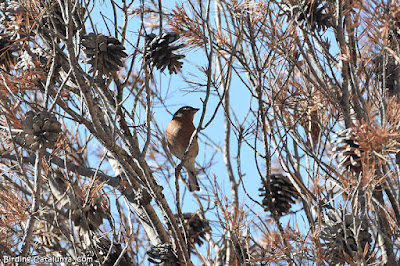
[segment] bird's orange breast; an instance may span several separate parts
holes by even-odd
[[[183,156],[186,149],[189,144],[191,136],[195,130],[195,128],[191,119],[179,118],[174,118],[168,125],[166,130],[166,134],[168,142],[168,145],[172,154],[177,157],[181,159]],[[198,144],[196,138],[193,143],[189,152],[188,157],[196,157],[198,153]]]

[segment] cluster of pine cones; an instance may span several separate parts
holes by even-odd
[[[368,231],[368,227],[366,222],[362,222],[358,217],[355,217],[350,213],[343,209],[340,208],[336,210],[331,210],[325,215],[321,231],[320,237],[323,241],[325,250],[329,260],[333,265],[342,264],[346,262],[358,252],[363,254],[366,249],[369,250],[370,244],[372,240],[371,235]],[[358,242],[362,246],[357,246]],[[368,257],[368,251],[366,256]]]
[[[59,204],[71,212],[71,217],[75,225],[80,227],[81,229],[94,231],[97,230],[102,223],[104,218],[107,218],[107,213],[102,202],[103,200],[101,196],[95,197],[93,201],[87,203],[85,207],[82,208],[84,200],[84,195],[78,185],[70,184],[59,170],[51,170],[48,176],[49,187],[52,193]]]
[[[187,234],[186,236],[187,238],[190,252],[193,252],[194,248],[194,244],[202,245],[205,238],[206,233],[211,231],[208,220],[202,219],[198,213],[188,213],[182,213],[182,223],[176,214],[176,216],[178,223],[181,226],[182,234],[184,229]],[[170,243],[166,243],[155,246],[151,246],[151,248],[146,252],[149,257],[149,261],[155,264],[168,263],[176,264],[178,260],[176,255]]]
[[[336,210],[329,210],[322,221],[320,237],[322,241],[324,249],[327,255],[327,260],[333,265],[346,263],[350,258],[354,257],[356,253],[363,254],[367,251],[366,256],[369,256],[369,252],[370,244],[372,240],[371,235],[368,231],[368,223],[354,216],[346,210],[340,208]],[[263,198],[262,204],[265,210],[271,212],[276,211],[279,217],[289,213],[291,206],[300,196],[290,181],[288,177],[282,174],[272,174],[270,178],[270,192],[268,196],[267,191],[267,183],[265,177],[263,180],[263,185],[259,190],[263,193],[259,193]],[[268,201],[269,196],[273,206],[269,206]],[[353,141],[347,144],[354,146]],[[350,138],[345,138],[348,142]],[[351,160],[349,157],[345,161]],[[346,134],[341,135],[346,137]]]
[[[82,247],[85,251],[86,255],[92,257],[96,260],[102,261],[106,256],[107,258],[103,265],[113,265],[119,258],[123,248],[119,243],[114,242],[112,243],[108,238],[95,234],[95,233],[103,223],[104,218],[109,218],[109,211],[104,198],[102,195],[95,195],[90,198],[88,202],[84,204],[85,200],[85,194],[76,182],[71,183],[68,179],[60,170],[51,168],[50,167],[48,177],[48,183],[51,191],[55,199],[54,201],[67,210],[80,236],[82,244]],[[132,261],[126,253],[120,258],[120,265],[132,265]],[[92,245],[96,246],[96,252],[93,252]]]

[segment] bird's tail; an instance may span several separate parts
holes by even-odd
[[[189,189],[191,192],[196,191],[200,191],[200,189],[196,175],[194,171],[187,170],[188,176],[189,185]]]

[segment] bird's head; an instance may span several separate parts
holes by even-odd
[[[183,107],[182,107],[174,114],[173,119],[180,118],[191,118],[193,120],[194,115],[199,109],[191,107],[192,106],[185,106]]]

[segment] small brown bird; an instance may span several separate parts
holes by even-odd
[[[195,130],[193,122],[194,115],[199,109],[188,106],[184,106],[177,111],[174,115],[172,121],[168,125],[166,129],[166,134],[169,148],[172,154],[181,160],[189,144],[192,135]],[[198,147],[197,136],[193,141],[193,142],[187,156],[184,161],[183,165],[186,169],[188,174],[189,186],[190,191],[200,191],[195,171],[195,159],[198,153]]]

